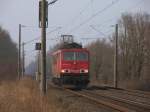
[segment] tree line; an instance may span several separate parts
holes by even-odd
[[[123,14],[121,18],[118,22],[119,28],[119,35],[118,40],[119,38],[118,45],[119,45],[118,50],[118,77],[119,83],[120,85],[124,83],[126,84],[124,85],[128,85],[129,82],[132,82],[131,85],[135,85],[135,83],[140,83],[140,81],[143,85],[144,86],[140,88],[148,88],[150,85],[149,81],[150,79],[149,72],[150,74],[150,21],[150,15],[145,13],[143,14],[139,13],[135,14],[125,13],[127,14]],[[114,64],[113,66],[114,50],[115,34],[112,34],[112,38],[110,38],[108,42],[106,39],[99,39],[94,42],[90,43],[92,44],[87,45],[87,47],[90,51],[91,55],[91,78],[105,84],[109,84],[112,85],[113,81],[113,70]]]
[[[16,79],[17,77],[17,57],[18,51],[15,43],[12,41],[10,36],[8,32],[1,27],[0,28],[0,80],[7,80]]]
[[[118,78],[119,86],[126,86],[124,87],[132,86],[135,88],[145,89],[149,89],[150,87],[150,81],[149,83],[150,77],[149,75],[150,71],[150,19],[150,15],[146,13],[138,13],[134,14],[130,13],[124,13],[126,14],[122,14],[121,18],[119,19],[117,24],[119,25],[118,36],[119,41],[118,42]],[[113,85],[114,59],[115,35],[115,33],[112,33],[111,37],[100,39],[98,39],[92,42],[85,46],[90,52],[90,76],[91,82],[101,84]],[[57,48],[59,44],[58,44],[51,48],[50,49],[47,55],[47,74],[51,74],[51,63],[52,59],[50,54]]]

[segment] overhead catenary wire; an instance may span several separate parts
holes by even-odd
[[[23,28],[28,29],[28,28],[35,29],[33,28],[38,29],[40,28],[37,26],[24,25],[23,25],[22,26]],[[48,29],[51,28],[56,28],[58,26],[52,26],[48,27]]]
[[[80,38],[83,40],[89,40],[98,39],[100,38]]]
[[[58,41],[60,39],[56,38],[51,38],[46,40],[51,40]]]
[[[28,30],[34,32],[34,31],[39,32],[40,31],[39,27],[35,26],[24,25],[23,28],[23,29]],[[56,29],[61,27],[57,26],[51,26],[46,29],[55,29],[56,27]],[[38,38],[38,37],[37,36],[37,38]],[[40,37],[39,36],[39,38],[40,38]],[[35,38],[35,40],[36,40],[36,39]]]
[[[92,29],[105,37],[106,37],[106,34],[105,34],[99,30],[97,29],[92,25],[89,26],[92,28]]]
[[[143,1],[144,0],[139,0],[138,2],[133,5],[126,8],[126,9],[131,10],[132,10],[136,7],[140,5]],[[103,22],[101,22],[103,23],[97,26],[102,26],[106,23],[111,22],[116,19],[114,16],[113,18],[106,20]],[[105,32],[106,33],[100,32],[100,31],[95,28],[94,27],[95,32],[96,30],[103,35],[104,33],[105,36],[107,32],[107,34],[111,32],[112,32],[112,29]],[[120,13],[123,13],[125,11],[120,11]],[[89,38],[87,39],[91,39],[93,38]],[[96,26],[94,25],[92,25],[92,26]],[[94,37],[93,39],[95,39]],[[92,27],[92,29],[93,29],[93,28]],[[111,34],[109,34],[109,35],[110,35]],[[91,26],[91,25],[90,25],[90,26]],[[103,33],[103,34],[102,34],[102,33]]]
[[[107,5],[107,6],[100,10],[96,13],[94,14],[84,21],[77,26],[70,30],[70,32],[72,32],[78,29],[82,26],[89,22],[90,21],[101,13],[102,13],[110,8],[115,4],[121,0],[116,0],[111,3]]]
[[[72,23],[76,22],[77,18],[78,20],[79,18],[86,10],[91,4],[91,0],[85,5],[85,7],[79,12],[80,13],[76,15],[71,21],[71,23]]]
[[[94,14],[88,19],[85,22],[82,22],[79,26],[79,27],[75,27],[76,29],[72,29],[73,32],[75,30],[81,27],[83,25],[90,21],[90,20],[97,16],[97,15]],[[141,2],[143,2],[144,0],[139,0],[134,6],[132,6],[130,8],[128,8],[130,10],[134,9],[136,7],[140,5]],[[32,39],[32,40],[26,42],[26,44],[33,42],[32,42],[40,39],[40,37],[37,37],[38,38]],[[105,23],[111,22],[112,20],[114,20],[115,18],[113,18],[108,20],[105,20],[105,22],[102,23],[101,25]],[[85,9],[82,10],[81,12],[83,13],[80,13],[80,15],[79,16],[81,16],[84,13]],[[97,39],[97,38],[81,38],[86,40],[86,39]],[[53,40],[53,39],[47,39],[47,40]],[[88,5],[86,7],[88,6]],[[117,0],[116,0],[117,1]],[[106,10],[106,9],[105,9]],[[83,12],[82,11],[83,11]],[[121,12],[121,11],[120,11]],[[102,13],[102,12],[101,12]],[[100,13],[99,13],[100,14]],[[75,19],[74,19],[75,20]],[[54,40],[55,40],[55,39]]]
[[[114,1],[110,4],[100,11],[98,11],[98,12],[94,14],[90,17],[81,23],[77,26],[70,30],[70,32],[76,31],[78,29],[82,26],[89,22],[90,21],[95,17],[109,8],[118,2],[120,0],[115,0],[117,1]],[[130,6],[127,8],[126,9],[130,10],[134,10],[133,9],[141,4],[141,2],[145,1],[144,0],[140,0],[136,3],[135,4],[135,5]],[[105,24],[105,23],[112,22],[114,20],[116,20],[116,17],[113,17],[113,18],[106,20],[103,22],[101,22],[103,23],[98,26],[101,26]],[[125,11],[120,11],[120,13],[123,13]]]
[[[89,18],[85,21],[81,23],[78,27],[75,27],[75,28],[70,31],[72,31],[79,28],[83,25],[85,24],[95,17],[101,13],[105,11],[112,6],[118,2],[120,0],[116,0],[114,1],[110,4],[101,10],[94,14]],[[79,16],[83,14],[89,6],[90,3],[88,2],[86,6],[85,5],[85,9],[84,7],[80,12],[79,15],[78,14],[75,18],[78,16]],[[131,8],[126,8],[131,10],[136,7],[140,4],[142,4],[140,3],[144,1],[143,0],[139,0],[135,5],[130,7]],[[32,42],[40,39],[40,37],[37,37],[37,38],[30,40],[24,43],[27,44],[28,44]],[[110,22],[115,19],[113,18],[110,19],[105,21],[101,24],[99,25],[101,25],[107,22]],[[47,33],[47,34],[52,33],[52,32],[57,30],[61,28],[59,27],[57,27],[57,28]],[[25,26],[27,27],[31,27],[31,28],[35,26]],[[50,40],[52,39],[48,39],[46,40]]]
[[[138,2],[133,5],[126,8],[126,10],[130,10],[130,11],[139,6],[144,0],[139,0]],[[100,24],[97,24],[97,26],[104,26],[106,23],[111,22],[117,19],[115,18],[117,17],[113,17],[109,19],[104,21]],[[125,11],[120,11],[120,13],[123,13]],[[95,24],[94,26],[96,26]]]
[[[36,40],[40,40],[40,36],[38,37],[37,37],[31,40],[25,42],[25,45],[31,43]],[[57,28],[53,30],[46,33],[47,35],[56,31],[59,29],[61,29],[61,27],[57,27]]]
[[[81,9],[78,14],[77,14],[68,22],[64,25],[66,29],[67,28],[70,26],[72,26],[72,24],[73,24],[78,20],[81,15],[83,15],[84,12],[87,11],[87,7],[88,9],[91,4],[91,0],[89,0],[87,4],[84,6],[82,7],[85,7]]]

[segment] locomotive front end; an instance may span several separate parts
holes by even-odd
[[[62,54],[61,69],[61,74],[62,80],[64,84],[72,84],[79,85],[77,84],[83,85],[87,85],[89,81],[89,52],[85,49],[70,49],[66,50],[63,50],[61,54]]]

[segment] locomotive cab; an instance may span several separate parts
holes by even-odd
[[[53,54],[53,60],[52,69],[53,77],[53,81],[55,84],[66,85],[72,85],[86,87],[88,85],[89,81],[89,53],[87,49],[81,48],[73,48],[69,49],[63,49],[59,50],[54,53]]]

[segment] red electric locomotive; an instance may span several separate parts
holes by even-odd
[[[81,87],[86,87],[88,85],[89,81],[89,51],[78,44],[73,42],[74,43],[64,43],[62,47],[55,52],[53,54],[53,62],[52,67],[53,81],[55,84],[64,85],[73,85]]]

